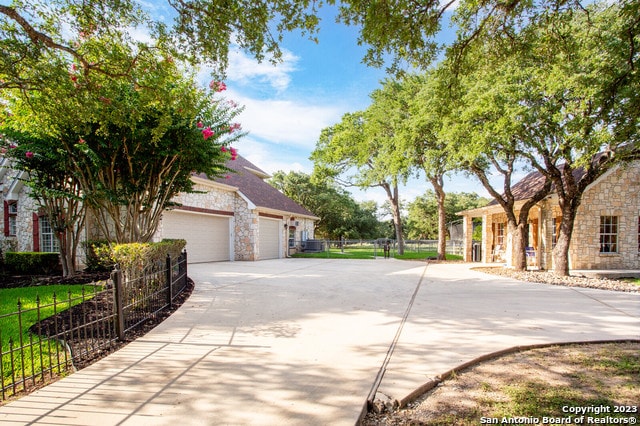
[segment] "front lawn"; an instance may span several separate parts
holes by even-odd
[[[353,248],[348,246],[343,249],[333,247],[328,251],[313,253],[296,253],[291,257],[302,258],[320,258],[343,259],[365,259],[384,258],[384,253],[382,249],[366,248]],[[437,252],[427,251],[421,251],[421,252],[405,250],[405,253],[401,256],[393,252],[391,254],[395,259],[410,260],[424,260],[428,258],[437,256]],[[462,256],[446,254],[446,260],[462,260]]]
[[[84,300],[90,299],[99,288],[93,285],[50,285],[4,289],[0,289],[0,353],[2,360],[2,388],[15,383],[19,383],[23,377],[37,376],[43,371],[48,371],[51,375],[51,366],[59,363],[58,357],[65,356],[65,349],[61,347],[59,342],[51,339],[40,338],[29,331],[30,327],[44,319],[78,304],[83,301],[83,288],[85,291]],[[64,373],[58,370],[57,374]]]

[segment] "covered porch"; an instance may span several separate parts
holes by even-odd
[[[508,228],[507,217],[500,205],[490,205],[485,207],[464,211],[459,213],[463,218],[464,250],[464,260],[470,262],[481,262],[487,264],[496,264],[512,267],[514,263],[513,240],[513,234]],[[528,269],[549,269],[552,264],[552,249],[555,244],[560,223],[548,201],[543,201],[530,210],[527,222],[528,228],[528,239],[526,243],[527,265]],[[482,227],[481,240],[473,240],[474,220],[481,219]],[[516,215],[519,211],[517,204]]]

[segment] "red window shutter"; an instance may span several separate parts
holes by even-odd
[[[5,236],[9,236],[9,204],[5,199],[4,204],[4,234]]]
[[[37,213],[33,213],[33,246],[33,251],[35,252],[39,252],[40,250],[39,229],[39,217]]]

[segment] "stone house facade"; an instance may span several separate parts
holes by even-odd
[[[640,160],[632,163],[618,165],[607,172],[585,190],[576,218],[569,251],[570,269],[583,270],[640,269]],[[458,213],[464,217],[465,260],[470,261],[474,260],[489,263],[500,263],[509,266],[513,264],[511,236],[507,229],[506,215],[499,205],[491,203],[484,207]],[[535,268],[553,269],[553,251],[561,220],[561,213],[556,192],[552,193],[538,204],[529,213],[529,237],[527,253],[528,265]],[[528,175],[514,187],[514,193],[519,187],[530,188],[542,179],[539,173],[535,172]],[[482,242],[472,242],[473,218],[482,218]],[[480,258],[474,257],[474,249],[480,243]],[[519,206],[525,203],[524,198],[520,198],[516,205],[516,215]]]
[[[299,249],[305,240],[313,238],[317,217],[282,194],[264,181],[269,175],[239,155],[236,160],[227,162],[227,167],[233,170],[226,176],[212,180],[204,176],[192,176],[195,192],[178,194],[173,200],[180,205],[164,213],[159,227],[154,236],[155,242],[166,238],[186,238],[190,262],[200,262],[230,260],[256,260],[285,257]],[[38,211],[37,204],[29,195],[29,190],[24,184],[24,175],[10,168],[7,159],[0,159],[0,196],[4,215],[3,228],[0,234],[0,248],[4,251],[57,251],[57,246],[46,217]],[[98,237],[97,229],[88,217],[83,240],[89,240]]]

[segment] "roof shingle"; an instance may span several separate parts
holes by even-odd
[[[312,217],[316,217],[313,213],[298,204],[267,183],[263,179],[269,176],[269,175],[242,156],[238,155],[236,160],[230,160],[224,165],[236,173],[229,173],[228,177],[224,177],[213,179],[215,182],[236,187],[247,198],[257,207],[265,208],[287,212],[296,215],[302,215]]]

